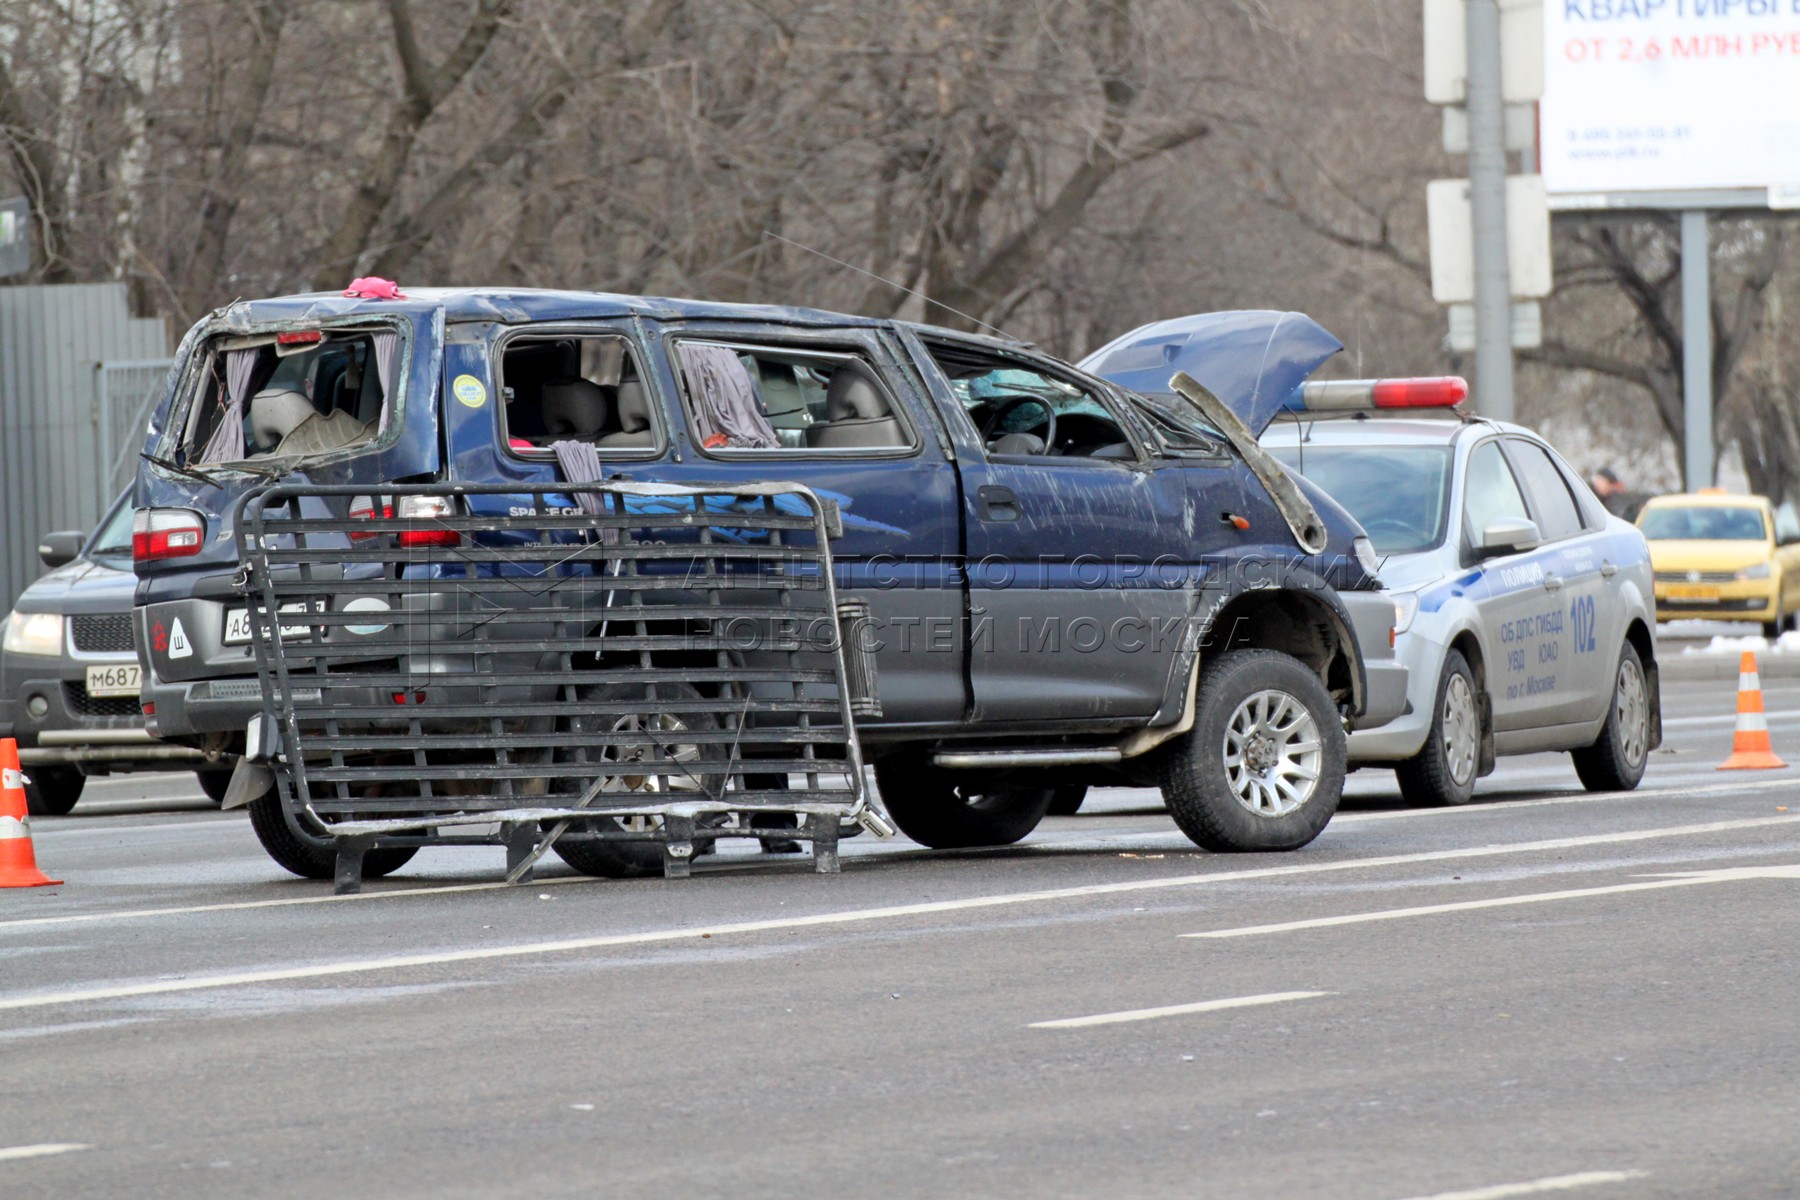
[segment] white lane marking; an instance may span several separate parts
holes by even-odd
[[[1646,882],[1498,897],[1470,901],[1384,910],[1179,935],[1184,938],[1222,939],[1343,926],[1424,916],[1708,884],[1771,878],[1800,879],[1800,864],[1775,866],[1735,868],[1661,876]]]
[[[1174,1016],[1274,1004],[1329,995],[1334,993],[1314,991],[1298,991],[1248,996],[1145,1009],[1123,1011],[1076,1018],[1059,1019],[1033,1023],[1027,1027],[1037,1029],[1054,1029],[1077,1028],[1142,1021]]]
[[[1800,821],[1798,814],[1538,841],[1374,857],[1163,878],[943,902],[951,908],[979,907],[1248,880],[1521,853],[1671,837],[1691,836]],[[377,900],[383,898],[508,889],[503,880],[471,884],[402,888],[345,895],[317,895],[203,905],[53,916],[0,921],[0,933],[23,928],[252,909]],[[584,875],[539,879],[531,887],[598,882]],[[1097,843],[1116,841],[1116,838],[1086,839]],[[1431,812],[1459,812],[1471,809],[1427,810]],[[946,911],[950,909],[926,908],[917,911]]]
[[[1791,778],[1743,783],[1722,783],[1642,789],[1626,792],[1575,793],[1545,798],[1525,800],[1497,800],[1484,804],[1480,798],[1470,805],[1440,808],[1341,813],[1333,817],[1332,824],[1351,824],[1408,817],[1438,817],[1485,812],[1505,813],[1520,809],[1557,805],[1645,800],[1678,796],[1683,797],[1786,789],[1800,792],[1800,783]]]
[[[1637,1170],[1624,1171],[1596,1171],[1542,1178],[1537,1180],[1442,1193],[1414,1198],[1414,1200],[1507,1200],[1512,1197],[1535,1195],[1602,1184],[1621,1183],[1646,1177],[1648,1172]]]
[[[1687,726],[1716,724],[1723,725],[1733,724],[1737,719],[1737,713],[1730,713],[1721,715],[1698,716],[1667,718],[1663,720],[1663,726]],[[1800,709],[1788,709],[1768,712],[1764,714],[1767,719],[1772,720],[1800,717]]]
[[[227,816],[220,816],[209,819],[192,821],[176,821],[126,826],[115,826],[81,823],[105,819],[103,814],[97,817],[88,817],[70,822],[56,822],[34,826],[34,838],[61,837],[77,834],[90,835],[99,834],[120,835],[195,828],[213,828],[244,823]]]
[[[4,1148],[0,1148],[0,1161],[34,1158],[92,1149],[90,1144],[62,1143],[48,1143]]]
[[[1500,856],[1794,824],[1800,816],[1781,816],[1618,833],[1302,865],[1183,876],[978,897],[716,925],[328,963],[300,967],[190,977],[137,984],[0,998],[0,1011],[179,992],[207,990],[260,983],[283,982],[477,961],[515,958],[621,946],[687,941],[718,936],[829,926],[1173,888],[1431,862]]]
[[[34,927],[254,909],[381,899],[393,897],[506,889],[512,886],[501,880],[469,884],[424,886],[340,895],[313,895],[256,901],[222,902],[214,904],[89,913],[0,921],[0,932],[17,928]],[[599,882],[587,876],[562,876],[536,879],[529,887]]]

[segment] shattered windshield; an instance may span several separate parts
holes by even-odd
[[[205,476],[213,466],[267,473],[273,468],[256,466],[261,461],[291,459],[334,452],[373,442],[387,426],[386,416],[397,402],[405,347],[401,334],[381,328],[306,330],[217,338],[207,347],[204,372],[182,423],[180,439],[170,456],[176,469]]]

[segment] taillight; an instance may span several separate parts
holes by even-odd
[[[137,509],[134,517],[132,543],[133,560],[140,562],[186,557],[198,554],[202,549],[205,527],[203,517],[187,509]]]
[[[348,511],[348,517],[353,520],[387,519],[395,516],[392,505],[383,504],[378,510],[371,497],[356,497],[352,501]],[[363,541],[379,536],[374,530],[366,532],[351,532],[349,536],[352,541]]]
[[[396,516],[406,520],[435,521],[454,515],[456,508],[453,498],[446,496],[412,495],[401,497]],[[423,528],[400,531],[397,536],[397,544],[402,547],[443,547],[460,545],[459,531],[442,528]]]
[[[323,339],[323,334],[321,330],[284,331],[276,335],[277,347],[309,346],[320,343]]]

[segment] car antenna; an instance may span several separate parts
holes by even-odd
[[[1009,340],[1023,342],[1023,340],[994,325],[935,300],[925,293],[859,267],[777,233],[764,229],[763,235],[820,257],[836,265],[858,273],[920,298],[931,304],[962,317]]]

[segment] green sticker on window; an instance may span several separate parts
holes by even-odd
[[[452,387],[453,393],[462,404],[471,408],[480,408],[485,404],[487,397],[485,386],[478,378],[468,374],[462,374],[455,378]]]

